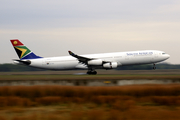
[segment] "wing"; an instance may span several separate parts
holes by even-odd
[[[68,51],[70,55],[78,59],[79,62],[84,64],[89,68],[87,69],[91,69],[91,70],[95,68],[99,68],[110,69],[118,67],[117,66],[117,62],[107,61],[105,61],[101,59],[92,58],[88,58],[81,56],[77,55],[70,51]]]
[[[85,64],[88,65],[88,61],[93,60],[92,58],[88,58],[81,56],[77,55],[70,51],[68,51],[70,55],[78,59],[79,61],[80,62]]]

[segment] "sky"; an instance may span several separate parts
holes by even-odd
[[[7,63],[12,63],[12,59],[17,59],[18,57],[13,48],[10,42],[10,39],[18,39],[36,54],[43,57],[64,56],[68,56],[68,49],[80,55],[85,54],[132,51],[141,50],[161,50],[171,55],[170,59],[166,60],[167,63],[176,64],[180,64],[180,54],[179,56],[180,48],[180,0],[0,0],[0,40],[2,44],[0,46],[0,64]]]

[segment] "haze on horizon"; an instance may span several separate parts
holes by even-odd
[[[1,42],[0,51],[1,58],[0,63],[12,63],[12,59],[16,58],[17,60],[18,57],[11,44],[9,39],[18,39],[39,56],[45,57],[62,56],[68,56],[68,49],[80,55],[85,54],[128,51],[145,50],[161,50],[171,55],[170,59],[164,61],[173,64],[180,64],[179,52],[180,50],[180,41],[179,37],[180,31],[180,1],[176,0],[153,0],[149,1],[139,0],[110,0],[90,0],[75,0],[77,1],[69,0],[64,1],[62,0],[38,0],[34,1],[28,0],[25,1],[21,0],[8,1],[0,0],[0,38]]]

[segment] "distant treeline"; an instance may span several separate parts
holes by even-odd
[[[43,71],[45,70],[41,69],[30,67],[25,65],[21,65],[9,64],[0,64],[0,72],[16,72],[29,71]]]
[[[6,64],[0,64],[0,72],[14,72],[29,71],[45,71],[44,69],[40,69],[27,66],[23,65]],[[151,64],[149,65],[137,65],[125,66],[121,66],[116,69],[118,70],[149,70],[153,68],[153,65]],[[158,64],[156,65],[156,69],[180,69],[180,65],[176,65],[164,63],[162,64]]]

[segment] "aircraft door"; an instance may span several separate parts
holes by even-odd
[[[50,65],[50,60],[46,59],[48,60],[44,60],[42,64],[46,66]]]

